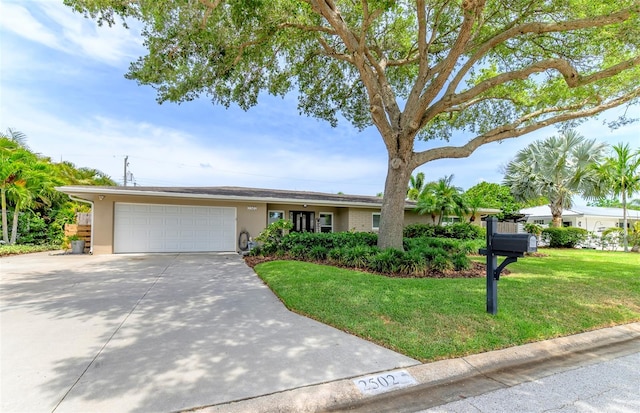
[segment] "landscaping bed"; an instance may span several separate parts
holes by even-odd
[[[306,261],[317,264],[334,266],[339,268],[354,269],[364,272],[397,278],[473,278],[484,277],[486,274],[486,265],[478,262],[470,261],[470,268],[462,270],[452,270],[440,271],[431,269],[419,274],[393,273],[382,273],[369,270],[365,268],[356,268],[343,266],[335,264],[327,260],[323,261]],[[279,260],[296,260],[291,257],[257,256],[249,256],[244,257],[246,264],[252,268],[261,263]],[[501,275],[506,275],[510,272],[505,268]]]

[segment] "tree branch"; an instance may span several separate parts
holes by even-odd
[[[570,88],[573,88],[586,85],[602,79],[611,77],[631,67],[640,65],[640,56],[633,58],[587,76],[581,76],[578,72],[567,60],[561,59],[550,59],[535,63],[527,67],[517,71],[505,73],[483,81],[469,90],[453,96],[449,95],[445,96],[425,112],[422,119],[421,127],[425,125],[439,113],[445,111],[450,107],[454,106],[473,99],[485,92],[493,88],[514,80],[524,80],[532,74],[542,72],[550,69],[554,69],[561,73],[565,81]]]
[[[575,20],[566,22],[548,23],[533,22],[521,24],[499,33],[482,44],[478,48],[456,75],[448,87],[446,94],[450,94],[454,92],[462,80],[468,73],[473,66],[490,50],[510,39],[530,33],[535,33],[539,34],[553,32],[563,32],[581,29],[601,27],[621,22],[630,18],[634,12],[640,12],[640,2],[638,5],[609,15]]]
[[[455,42],[446,58],[442,61],[439,69],[432,83],[429,87],[419,98],[417,104],[413,105],[410,113],[408,113],[407,120],[409,129],[418,130],[421,124],[422,116],[429,104],[438,94],[441,90],[447,79],[453,70],[457,61],[464,51],[467,42],[470,38],[475,20],[484,6],[484,0],[468,0],[463,2],[464,18]]]
[[[637,88],[632,91],[622,96],[605,103],[584,110],[576,111],[574,105],[563,108],[557,110],[565,112],[530,124],[531,114],[526,115],[510,124],[503,125],[476,137],[470,140],[467,144],[460,146],[448,146],[431,149],[413,154],[411,167],[414,169],[421,165],[434,160],[448,158],[462,158],[470,156],[477,149],[483,145],[494,142],[521,136],[554,124],[580,118],[591,117],[609,109],[619,106],[632,100],[640,95],[640,88]]]
[[[286,23],[282,23],[278,25],[278,29],[287,28],[295,28],[303,31],[312,32],[320,32],[325,33],[331,35],[337,35],[337,32],[333,29],[323,26],[312,26],[296,23],[292,23],[288,22]]]
[[[322,38],[318,38],[318,40],[325,52],[325,55],[353,64],[353,60],[352,56],[345,54],[340,53],[331,46]]]

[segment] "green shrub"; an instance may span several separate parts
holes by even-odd
[[[486,237],[486,230],[479,226],[468,223],[454,223],[444,227],[447,234],[449,234],[449,238],[453,238],[461,240],[465,240],[482,239]]]
[[[528,233],[535,235],[540,240],[543,229],[541,225],[533,223],[525,223],[524,226],[524,230]]]
[[[334,248],[329,250],[327,256],[329,260],[339,265],[342,265],[343,259],[346,253],[347,248],[341,247],[337,248]]]
[[[584,229],[575,227],[550,227],[542,230],[542,238],[551,248],[572,248],[579,244],[585,242],[588,236],[588,231]]]
[[[360,268],[366,268],[369,266],[371,258],[378,253],[377,247],[373,247],[365,245],[355,245],[357,246],[349,247],[345,248],[341,264],[349,267]]]
[[[308,255],[310,259],[321,261],[326,259],[329,251],[327,248],[321,245],[316,245],[311,248]]]
[[[295,245],[299,245],[303,246],[309,250],[316,246],[320,246],[324,247],[328,250],[341,247],[352,247],[360,245],[373,246],[377,245],[377,234],[371,233],[354,233],[348,232],[326,233],[300,232],[292,232],[282,238],[281,244],[283,249],[288,250],[292,249]]]
[[[449,270],[453,268],[453,264],[449,258],[443,255],[437,255],[430,263],[430,267],[435,270],[443,272]]]
[[[420,252],[421,251],[413,250],[404,253],[402,258],[398,266],[399,271],[404,274],[418,276],[425,275],[428,268],[428,261],[425,255]]]
[[[268,225],[256,238],[256,240],[262,243],[260,250],[266,255],[282,255],[284,249],[283,246],[283,240],[289,230],[293,228],[293,223],[288,220],[281,219]]]
[[[404,252],[391,248],[389,248],[379,252],[371,258],[369,268],[375,271],[388,274],[392,274],[399,271],[401,261],[404,255]]]
[[[434,237],[436,232],[435,227],[437,226],[429,224],[412,224],[406,226],[403,231],[403,236],[406,238]]]
[[[303,260],[305,260],[308,256],[307,251],[308,251],[304,246],[300,245],[295,245],[288,251],[291,256],[296,259]]]
[[[455,223],[449,225],[443,226],[428,224],[413,224],[406,226],[403,232],[404,237],[409,238],[435,237],[440,238],[451,238],[463,240],[481,239],[486,237],[486,231],[484,228],[468,223]]]
[[[467,270],[471,268],[471,262],[467,255],[464,253],[456,253],[452,258],[452,262],[454,270],[459,271]]]
[[[47,224],[41,215],[30,211],[26,211],[19,214],[18,219],[18,227],[16,240],[16,244],[27,245],[44,245],[50,243],[47,231]]]
[[[377,235],[373,233],[352,233],[348,232],[328,233],[305,233],[293,232],[278,238],[277,233],[251,253],[281,257],[288,256],[302,260],[327,260],[335,265],[366,269],[387,274],[399,273],[414,276],[425,276],[429,269],[444,271],[454,269],[462,270],[470,268],[470,262],[466,254],[475,252],[485,244],[483,239],[462,239],[429,237],[423,236],[403,239],[404,251],[389,249],[381,251],[377,248]],[[470,234],[469,223],[459,225],[450,225],[449,234]],[[432,232],[435,226],[416,225],[408,232],[415,234]],[[441,234],[445,230],[439,229]]]

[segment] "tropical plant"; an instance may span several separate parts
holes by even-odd
[[[573,195],[579,194],[585,197],[595,197],[600,195],[604,192],[603,183],[598,177],[592,165],[601,160],[606,146],[593,140],[586,140],[574,130],[569,130],[547,139],[536,141],[518,152],[515,157],[505,168],[504,184],[508,186],[515,199],[522,202],[542,196],[548,198],[552,216],[552,224],[556,227],[562,227],[562,210],[572,206]]]
[[[23,146],[25,139],[24,134],[9,129],[7,134],[0,135],[0,199],[2,210],[2,235],[4,244],[14,244],[9,240],[8,213],[9,202],[22,200],[23,202],[28,202],[29,194],[27,193],[25,176],[37,159],[30,151]],[[17,226],[18,212],[14,210],[14,231]]]
[[[263,244],[255,251],[259,254],[261,249],[270,253],[276,252],[278,250],[282,248],[283,239],[293,227],[293,223],[289,220],[284,219],[280,219],[269,224],[255,239]]]
[[[156,89],[158,101],[191,101],[204,93],[225,107],[235,103],[245,110],[257,104],[262,91],[281,97],[297,88],[300,112],[337,124],[340,114],[359,129],[374,125],[388,150],[387,170],[378,244],[379,248],[402,248],[403,214],[410,176],[417,167],[438,159],[467,157],[482,145],[518,137],[553,124],[591,117],[616,106],[638,102],[640,16],[637,0],[623,0],[595,3],[584,0],[543,1],[515,0],[507,3],[497,0],[444,1],[440,0],[394,1],[370,0],[251,0],[180,1],[166,0],[64,0],[67,5],[96,19],[99,24],[115,24],[117,17],[142,21],[144,42],[150,53],[131,64],[127,77]],[[416,140],[438,140],[442,143],[417,151]],[[448,143],[457,131],[467,134],[462,145]]]
[[[436,223],[437,212],[439,211],[436,197],[432,193],[428,191],[424,191],[420,196],[417,201],[414,211],[422,215],[430,215],[432,223]]]
[[[29,159],[29,163],[22,164],[23,169],[19,172],[19,178],[14,181],[12,185],[8,186],[6,193],[8,199],[13,201],[13,222],[11,236],[9,243],[11,245],[16,243],[18,232],[18,222],[20,212],[25,209],[31,209],[42,205],[51,206],[51,197],[56,195],[55,186],[63,183],[50,173],[49,165],[37,159]]]
[[[625,252],[629,252],[628,227],[627,211],[628,205],[628,198],[632,197],[634,193],[640,192],[640,150],[632,151],[629,145],[621,143],[613,146],[613,154],[605,159],[602,163],[596,166],[596,170],[601,180],[605,182],[605,187],[608,193],[616,197],[621,197],[621,206],[623,209],[623,246]]]
[[[543,230],[543,228],[541,225],[533,223],[525,223],[524,225],[524,229],[527,233],[537,236],[535,237],[539,240]]]
[[[430,214],[435,223],[435,214],[438,213],[438,225],[442,225],[444,216],[454,215],[461,217],[470,211],[462,195],[463,189],[452,184],[454,174],[444,177],[435,182],[431,182],[427,184],[421,194],[415,209],[419,214]]]
[[[26,134],[9,128],[6,133],[0,134],[0,202],[2,210],[2,241],[6,244],[13,244],[21,242],[44,242],[39,234],[40,230],[38,225],[21,225],[21,222],[34,222],[42,220],[48,228],[46,241],[50,243],[59,243],[63,241],[63,227],[65,223],[72,222],[77,211],[83,209],[78,204],[70,201],[68,196],[55,190],[55,186],[72,184],[91,185],[116,185],[111,179],[100,171],[89,168],[76,168],[71,162],[53,163],[51,159],[32,152],[26,145]],[[25,230],[35,232],[28,235]],[[12,223],[10,229],[9,222],[10,215]]]
[[[410,178],[409,186],[407,192],[407,198],[410,200],[418,200],[424,188],[425,180],[425,176],[423,172],[419,172],[414,176],[413,174]]]

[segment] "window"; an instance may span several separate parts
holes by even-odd
[[[284,219],[284,211],[279,211],[272,210],[268,211],[268,225],[269,225],[281,219]]]
[[[544,219],[537,219],[532,222],[535,224],[542,225],[546,224],[545,223]]]
[[[333,232],[333,213],[320,212],[319,217],[320,215],[319,222],[319,231],[322,232],[328,233]]]
[[[380,224],[381,214],[379,213],[373,213],[372,216],[372,229],[375,230],[379,230]]]
[[[443,217],[442,224],[444,225],[456,223],[462,222],[461,221],[460,217],[446,216],[448,217]]]

